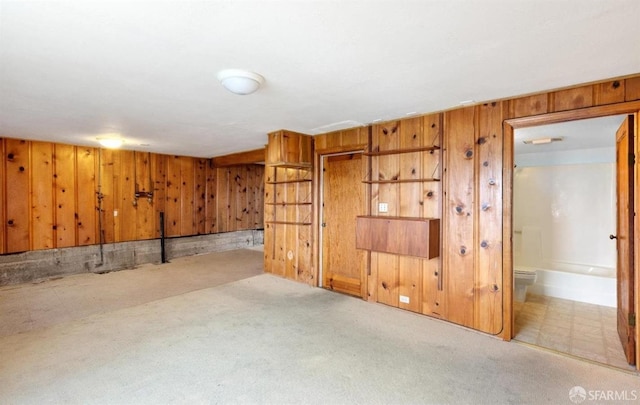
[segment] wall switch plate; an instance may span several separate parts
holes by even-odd
[[[378,206],[378,211],[381,213],[387,213],[388,211],[388,203],[379,203]]]
[[[407,296],[400,295],[399,299],[401,303],[409,304],[410,302],[410,298]]]

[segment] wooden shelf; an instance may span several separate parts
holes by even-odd
[[[313,180],[311,179],[296,179],[294,180],[274,181],[267,181],[266,184],[286,184],[297,183],[310,182]]]
[[[364,180],[363,183],[370,184],[383,184],[404,183],[409,183],[432,182],[438,182],[441,180],[439,179],[431,178],[428,178],[424,179],[415,179],[393,180]]]
[[[279,221],[265,221],[265,223],[269,224],[273,224],[292,225],[311,225],[311,223],[309,222],[297,222]]]
[[[425,147],[414,148],[402,149],[389,150],[377,151],[363,152],[363,156],[377,156],[386,155],[399,154],[419,152],[440,150],[440,146],[429,146]]]
[[[312,164],[296,163],[277,162],[273,163],[270,163],[265,166],[267,166],[283,168],[289,168],[294,169],[307,170],[307,171],[312,169]]]
[[[265,205],[281,206],[294,205],[312,205],[312,203],[310,202],[291,202],[289,203],[283,202],[279,203],[265,203]]]
[[[422,218],[387,216],[358,216],[356,220],[356,248],[372,251],[431,259],[439,256],[440,244],[440,220],[435,218]]]

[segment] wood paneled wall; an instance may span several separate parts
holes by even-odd
[[[104,149],[4,138],[0,142],[3,159],[0,169],[0,253],[6,253],[97,244],[102,239],[106,243],[159,238],[159,212],[165,212],[165,236],[183,236],[263,228],[263,204],[264,166],[249,164],[219,168],[212,167],[212,159],[164,155],[133,151]]]
[[[442,134],[441,160],[425,152],[380,156],[371,163],[371,175],[381,179],[433,177],[432,173],[442,170],[442,182],[386,184],[372,184],[368,195],[371,205],[369,215],[377,215],[378,202],[388,202],[390,215],[417,217],[442,217],[442,253],[440,258],[430,260],[371,252],[369,265],[365,270],[368,287],[368,299],[437,317],[491,334],[510,333],[505,326],[510,320],[505,290],[511,286],[509,263],[503,263],[503,230],[505,214],[503,210],[503,199],[510,190],[504,182],[512,177],[503,171],[503,162],[512,161],[510,145],[503,137],[503,121],[508,119],[640,100],[640,75],[596,83],[452,110],[441,113],[377,124],[370,128],[356,128],[315,136],[316,160],[318,154],[355,150],[403,149],[429,145],[438,133]],[[278,245],[276,252],[286,252],[292,242],[285,239]],[[400,294],[411,297],[409,305],[398,302]],[[316,198],[313,213],[317,222],[318,202]],[[317,276],[317,258],[312,272]],[[314,183],[320,179],[316,169]],[[318,252],[317,242],[314,241],[314,252]],[[313,236],[317,241],[317,225]]]

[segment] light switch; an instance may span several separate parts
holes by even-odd
[[[388,211],[388,203],[379,203],[378,210],[381,213],[387,213]]]

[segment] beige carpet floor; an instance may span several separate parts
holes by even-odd
[[[93,296],[108,294],[129,304],[108,306],[103,300],[85,315],[6,333],[0,340],[0,404],[215,404],[238,403],[393,404],[416,403],[571,404],[569,393],[574,386],[582,386],[589,395],[603,390],[640,395],[639,376],[495,338],[416,314],[311,287],[264,274],[210,287],[194,278],[186,262],[182,268],[176,260],[174,281],[155,281],[164,267],[133,270],[148,273],[136,288],[121,286],[120,293],[99,289]],[[229,253],[227,264],[215,268],[219,254],[206,255],[211,271],[234,272],[233,257],[249,258],[261,252],[245,250]],[[157,282],[164,288],[174,288],[172,295],[137,301],[130,296],[142,295],[147,285]],[[4,320],[6,308],[12,305],[6,293],[38,286],[0,288],[0,321]],[[92,287],[76,281],[84,277],[75,276],[76,286],[57,290],[58,297],[89,292]],[[119,272],[97,277],[129,277],[126,272]],[[176,288],[185,279],[190,287]],[[64,279],[39,284],[61,283]]]

